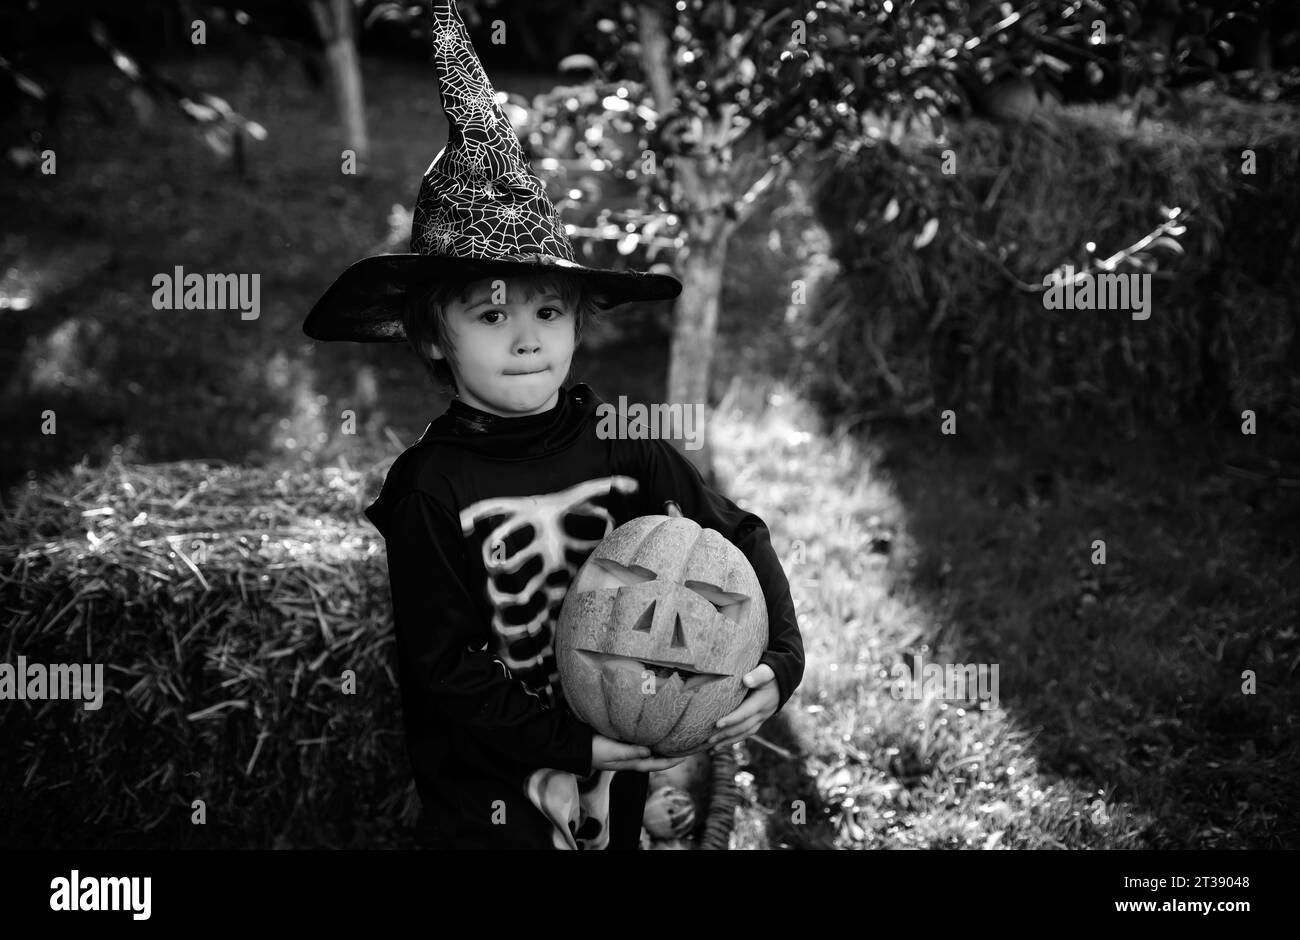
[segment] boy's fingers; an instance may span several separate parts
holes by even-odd
[[[608,769],[619,771],[620,770],[644,772],[653,772],[665,770],[680,763],[684,758],[651,758],[645,759],[622,761],[611,761]]]
[[[755,711],[757,706],[747,701],[739,706],[736,710],[720,719],[716,724],[716,728],[723,728],[737,724],[749,718]]]
[[[743,701],[735,710],[718,721],[715,727],[722,728],[735,725],[741,722],[762,714],[765,708],[772,708],[772,713],[776,713],[771,691],[755,692],[751,690]],[[769,676],[773,675],[770,668],[765,665],[745,676],[748,678],[761,672],[765,675]],[[765,678],[759,685],[766,685],[770,680]]]
[[[756,715],[753,719],[719,732],[709,739],[708,746],[727,745],[740,741],[756,732],[761,725],[763,721]]]
[[[650,770],[661,770],[666,769],[680,763],[683,758],[665,758],[654,757],[633,762],[641,769]]]

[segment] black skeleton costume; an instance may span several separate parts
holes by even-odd
[[[365,512],[387,540],[405,730],[430,844],[454,846],[597,848],[636,846],[647,775],[591,773],[592,729],[571,715],[559,690],[552,639],[556,615],[577,569],[605,534],[634,517],[664,512],[664,500],[673,499],[685,515],[729,538],[749,557],[767,594],[772,640],[764,660],[774,668],[783,704],[802,676],[803,654],[788,587],[762,521],[706,487],[691,464],[659,440],[601,441],[595,434],[597,398],[586,386],[576,385],[547,414],[505,419],[455,401],[393,465],[379,497]],[[562,273],[578,282],[601,310],[634,301],[668,301],[681,294],[681,281],[663,271],[594,268],[578,261],[565,225],[536,175],[477,55],[455,0],[431,0],[431,59],[448,140],[423,174],[412,214],[410,252],[373,255],[351,264],[313,305],[302,328],[315,341],[405,343],[408,305],[433,285]],[[423,102],[433,95],[432,83],[411,90]]]
[[[803,676],[803,647],[788,584],[763,521],[707,486],[694,467],[665,440],[602,440],[596,435],[598,396],[584,383],[561,388],[557,406],[543,414],[506,419],[455,400],[392,465],[378,499],[364,512],[386,539],[407,749],[424,811],[421,829],[427,844],[441,847],[636,848],[648,781],[646,773],[591,772],[591,728],[571,714],[562,697],[552,640],[564,592],[591,551],[612,529],[638,516],[663,514],[665,501],[676,501],[684,515],[723,534],[747,556],[762,585],[769,613],[769,644],[761,660],[774,670],[782,708]]]

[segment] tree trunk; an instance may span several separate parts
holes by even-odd
[[[683,289],[676,302],[666,398],[669,404],[702,405],[706,419],[701,449],[686,450],[684,440],[674,438],[673,443],[709,480],[712,475],[711,433],[708,428],[709,380],[728,241],[736,220],[726,218],[725,207],[735,208],[734,179],[721,165],[715,154],[702,158],[696,154],[676,153],[672,154],[681,188],[686,239],[679,266]],[[638,7],[643,69],[661,119],[668,120],[677,115],[673,80],[671,47],[662,11],[652,3],[641,3]],[[698,141],[699,149],[706,152],[708,143],[725,137],[730,123],[725,120],[703,129],[707,139]]]
[[[311,11],[325,48],[326,56],[334,85],[340,122],[344,131],[344,146],[356,153],[356,176],[365,175],[369,160],[369,142],[365,114],[364,97],[359,57],[355,41],[354,21],[351,0],[309,0]]]
[[[703,431],[703,447],[696,450],[685,449],[683,440],[674,439],[674,445],[708,478],[712,471],[711,422],[708,417],[710,380],[727,249],[732,227],[715,215],[688,219],[687,248],[679,266],[683,288],[676,303],[666,398],[669,404],[681,404],[687,409],[701,404],[706,421]]]

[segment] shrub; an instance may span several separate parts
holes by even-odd
[[[1007,126],[972,120],[953,128],[947,141],[870,141],[821,163],[814,202],[842,272],[807,303],[799,357],[804,385],[833,416],[934,413],[947,409],[1022,415],[1091,413],[1175,423],[1215,418],[1238,422],[1242,408],[1274,413],[1293,426],[1300,424],[1300,267],[1294,264],[1294,220],[1300,213],[1300,127],[1291,108],[1193,94],[1183,119],[1135,124],[1112,105],[1070,107],[1034,121]],[[1149,320],[1133,320],[1127,311],[1047,311],[1042,303],[1043,277],[1066,262],[1080,270],[1089,260],[1082,247],[1093,241],[1100,259],[1134,243],[1167,220],[1160,207],[1179,207],[1187,227],[1180,244],[1184,254],[1140,257],[1153,271],[1154,308]],[[1246,148],[1256,152],[1257,175],[1241,173]],[[941,167],[948,149],[957,157],[957,173],[946,175]],[[913,246],[928,224],[934,235],[927,245]]]

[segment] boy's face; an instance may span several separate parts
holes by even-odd
[[[465,302],[452,300],[446,311],[446,323],[455,360],[451,365],[462,401],[472,406],[508,418],[542,413],[556,406],[558,390],[568,373],[575,344],[575,311],[549,288],[535,290],[529,278],[495,278],[472,282]],[[445,351],[431,343],[430,354],[435,358],[446,359]]]

